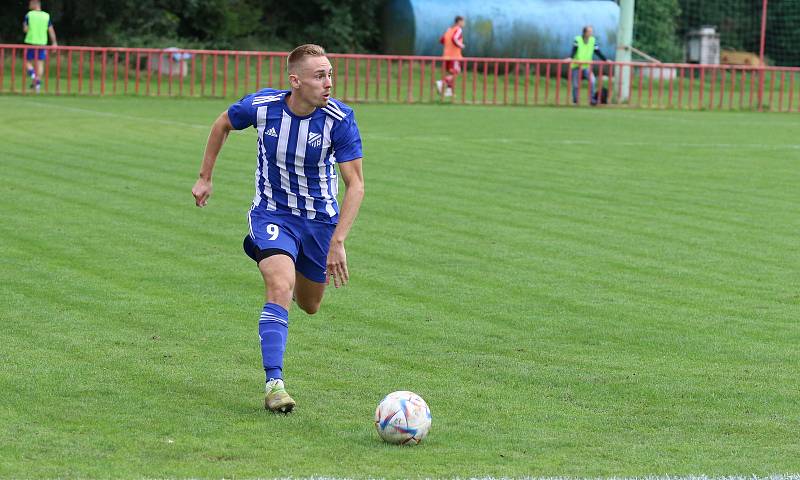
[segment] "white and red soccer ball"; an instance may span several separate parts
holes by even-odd
[[[409,391],[397,391],[387,395],[379,404],[375,413],[375,426],[378,433],[383,440],[389,443],[404,445],[420,443],[427,435],[431,425],[432,416],[429,408],[425,401],[418,395]]]

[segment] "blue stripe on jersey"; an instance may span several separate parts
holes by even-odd
[[[360,135],[351,109],[337,100],[331,99],[327,107],[318,109],[309,116],[301,117],[295,116],[285,104],[286,91],[265,89],[243,98],[228,109],[228,115],[234,128],[241,129],[255,125],[259,134],[255,185],[256,190],[255,205],[285,211],[311,219],[328,223],[335,223],[338,216],[338,206],[336,199],[338,184],[334,162],[353,160],[362,156]]]

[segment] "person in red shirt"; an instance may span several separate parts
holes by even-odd
[[[436,80],[436,86],[439,94],[448,97],[452,97],[455,78],[461,71],[461,64],[460,59],[463,58],[462,51],[465,46],[463,39],[463,33],[464,17],[459,15],[455,17],[453,25],[440,37],[440,41],[443,45],[443,56],[445,59],[445,69],[448,74],[443,80]]]

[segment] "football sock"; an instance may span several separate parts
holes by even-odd
[[[283,357],[287,340],[288,332],[288,311],[281,306],[273,303],[265,303],[259,322],[259,335],[261,346],[263,363],[267,382],[271,379],[282,379],[282,375]]]
[[[32,79],[36,78],[36,74],[34,69],[33,68],[29,68],[27,71],[27,72],[31,79]]]

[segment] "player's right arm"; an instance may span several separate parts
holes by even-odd
[[[220,114],[213,124],[208,139],[198,179],[192,189],[192,193],[195,199],[196,204],[199,208],[205,206],[212,192],[212,175],[215,164],[220,151],[233,127],[226,110]]]

